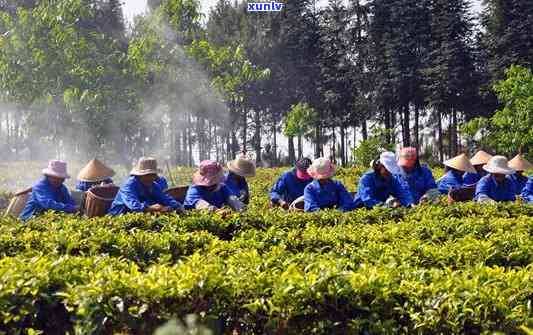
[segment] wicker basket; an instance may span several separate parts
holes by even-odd
[[[172,197],[177,201],[181,203],[183,203],[185,199],[189,186],[177,186],[179,187],[174,187],[166,190],[165,192]]]
[[[95,217],[105,216],[107,213],[115,197],[119,190],[119,188],[115,186],[95,186],[90,189],[86,192],[85,207],[85,215],[90,218]]]
[[[4,216],[11,216],[15,218],[19,216],[25,207],[27,202],[31,195],[32,187],[25,189],[14,194],[14,196],[11,200],[5,212]]]

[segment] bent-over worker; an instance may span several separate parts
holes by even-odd
[[[119,190],[107,214],[115,216],[131,212],[140,212],[163,213],[174,211],[183,212],[183,205],[164,192],[162,188],[156,182],[158,176],[159,170],[157,166],[157,162],[154,158],[146,157],[142,157],[131,171],[129,177]]]
[[[83,192],[88,191],[91,187],[103,184],[113,184],[112,178],[115,174],[114,170],[108,167],[97,159],[92,159],[78,174],[76,186],[76,190]]]
[[[513,182],[515,186],[515,194],[520,195],[525,186],[528,181],[528,177],[524,175],[524,171],[533,169],[533,165],[520,154],[517,154],[509,163],[509,167],[515,170],[515,173],[509,176],[509,177]]]
[[[447,194],[452,189],[457,189],[465,187],[463,176],[465,172],[475,173],[476,171],[467,157],[465,153],[462,154],[448,160],[443,163],[445,167],[445,174],[437,183],[439,192],[442,194]]]
[[[400,175],[408,186],[415,204],[421,202],[433,200],[438,193],[436,182],[431,171],[426,165],[421,165],[416,148],[410,147],[401,149],[398,164],[400,167],[401,171]]]
[[[516,172],[508,166],[507,158],[503,156],[495,156],[482,168],[489,173],[489,174],[481,178],[476,185],[475,197],[475,201],[480,202],[494,203],[495,202],[514,201],[516,200],[514,183],[508,176]]]
[[[493,156],[482,150],[479,150],[470,160],[470,162],[476,171],[474,172],[465,172],[463,176],[463,185],[468,186],[472,186],[476,184],[479,180],[488,173],[484,170],[483,171],[483,166],[488,163],[488,162]]]
[[[293,169],[282,174],[273,187],[270,194],[271,206],[279,206],[285,209],[289,209],[290,205],[297,199],[303,196],[305,187],[313,180],[307,171],[312,162],[309,158],[304,157],[297,161]]]
[[[42,172],[44,177],[32,186],[32,191],[29,199],[19,217],[25,221],[32,217],[40,214],[48,210],[52,210],[60,212],[71,213],[76,213],[79,209],[64,183],[65,179],[71,178],[67,172],[67,163],[59,160],[52,160]]]
[[[236,159],[227,163],[228,172],[226,172],[223,182],[229,189],[233,195],[237,197],[242,202],[245,204],[249,204],[250,196],[249,187],[246,178],[254,177],[256,173],[256,166],[252,159],[248,158],[244,154],[238,156]]]
[[[379,159],[372,161],[372,170],[364,174],[359,181],[358,191],[355,200],[357,206],[363,206],[367,208],[372,208],[376,206],[384,205],[392,207],[398,207],[402,206],[407,207],[413,205],[413,199],[408,186],[399,175],[400,169],[397,163],[394,152],[385,152],[380,155]]]
[[[222,166],[217,162],[209,160],[201,161],[198,171],[193,176],[193,185],[188,188],[184,203],[186,209],[206,209],[211,211],[215,211],[222,208],[226,205],[237,211],[244,211],[245,205],[234,196],[228,187],[222,183],[224,178],[224,174]]]
[[[332,179],[336,171],[336,167],[329,159],[323,158],[317,158],[308,169],[309,174],[314,180],[304,188],[304,210],[307,212],[314,212],[323,209],[331,209],[335,208],[344,212],[352,210],[356,208],[353,196],[348,192],[343,184],[339,181]]]

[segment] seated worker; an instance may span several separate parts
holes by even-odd
[[[384,205],[392,207],[398,207],[403,206],[408,207],[413,205],[413,199],[408,186],[399,175],[401,171],[397,163],[394,153],[390,152],[383,152],[378,159],[371,162],[373,170],[366,173],[360,178],[357,194],[355,198],[356,206],[361,207],[372,208],[376,206]]]
[[[432,200],[435,198],[435,194],[438,194],[436,182],[430,169],[425,165],[421,165],[418,156],[416,148],[409,147],[401,149],[398,164],[400,167],[401,171],[400,175],[405,182],[409,187],[414,203],[417,204],[421,202]]]
[[[533,169],[533,165],[528,161],[520,154],[517,154],[509,163],[509,167],[515,170],[516,172],[508,177],[514,182],[515,186],[515,194],[520,195],[525,186],[528,181],[528,177],[524,175],[524,171]]]
[[[105,165],[97,159],[93,159],[79,172],[76,185],[76,190],[84,192],[88,191],[91,187],[103,184],[113,184],[112,177],[116,174],[113,170]]]
[[[476,184],[481,178],[487,174],[483,169],[483,166],[488,163],[488,162],[493,156],[489,154],[482,150],[479,150],[470,160],[470,161],[476,171],[477,172],[468,172],[464,173],[463,178],[463,185],[467,186]]]
[[[234,196],[228,187],[222,183],[224,178],[224,174],[222,166],[217,162],[209,160],[201,161],[198,171],[193,176],[193,185],[188,188],[184,203],[186,209],[206,209],[212,211],[220,209],[226,205],[239,212],[245,210],[245,205]]]
[[[28,201],[20,215],[20,218],[25,221],[48,210],[52,210],[60,212],[71,213],[75,213],[80,210],[76,205],[67,188],[64,184],[65,179],[70,178],[67,172],[67,163],[57,160],[51,160],[47,168],[42,171],[44,177],[32,186],[32,191]]]
[[[157,167],[157,162],[154,158],[146,157],[142,157],[131,171],[129,177],[119,190],[108,212],[109,215],[115,216],[133,212],[164,213],[174,211],[183,212],[183,206],[169,195],[165,193],[155,181],[157,180],[159,171]]]
[[[254,177],[256,172],[256,167],[254,162],[243,154],[238,156],[236,159],[227,163],[228,172],[225,174],[223,182],[229,189],[233,195],[237,197],[242,202],[245,204],[249,204],[250,197],[249,188],[246,178]]]
[[[158,175],[157,180],[156,178],[155,183],[164,191],[166,191],[169,187],[168,188],[168,183],[167,179],[163,176],[162,175]]]
[[[520,195],[522,199],[525,203],[532,204],[533,204],[533,177],[529,177],[527,182],[522,191]]]
[[[312,182],[312,177],[308,174],[307,170],[310,166],[312,162],[309,158],[301,158],[296,163],[293,169],[282,174],[273,187],[270,194],[271,206],[279,206],[288,210],[292,202],[304,195],[304,190],[307,185]]]
[[[437,183],[439,192],[442,194],[448,194],[450,189],[454,189],[461,188],[465,186],[463,182],[463,176],[465,172],[475,173],[476,171],[465,154],[462,154],[455,157],[444,162],[445,168],[445,174]]]
[[[497,202],[512,201],[516,200],[514,183],[508,176],[516,172],[508,166],[507,158],[503,156],[495,156],[483,167],[489,174],[480,179],[476,186],[475,196],[474,200],[478,202],[485,202],[492,203]]]
[[[344,212],[355,209],[355,204],[353,196],[349,193],[341,182],[332,179],[336,171],[336,167],[329,159],[323,158],[317,158],[312,164],[308,170],[309,175],[314,179],[311,183],[306,186],[304,190],[304,210],[307,212],[314,212],[323,209],[331,209],[336,208]]]

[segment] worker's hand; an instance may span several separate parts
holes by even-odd
[[[175,211],[176,211],[177,214],[185,214],[185,210],[183,206],[184,205],[181,205],[177,207]]]
[[[148,207],[147,208],[147,212],[161,212],[164,207],[160,204],[156,204],[152,205]]]
[[[173,208],[166,206],[162,206],[162,207],[160,211],[162,213],[167,213],[173,210],[171,209]]]
[[[230,215],[233,212],[230,209],[226,208],[220,208],[215,211],[215,213],[219,214],[222,218],[224,218]]]
[[[279,202],[279,206],[286,210],[288,210],[290,206],[290,204],[289,203],[284,201],[285,200],[280,200]]]

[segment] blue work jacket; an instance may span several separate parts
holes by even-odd
[[[402,169],[402,173],[401,176],[405,182],[409,187],[414,203],[418,203],[424,194],[431,189],[437,188],[436,182],[430,169],[425,165],[418,165],[415,169],[408,173]]]
[[[463,182],[462,182],[464,186],[473,185],[477,183],[483,176],[480,174],[476,172],[476,173],[469,172],[465,172],[463,175]]]
[[[397,198],[400,202],[402,206],[409,206],[413,204],[413,199],[408,186],[399,175],[394,175],[387,181],[373,171],[369,171],[362,176],[359,182],[358,191],[355,200],[357,207],[362,206],[369,208],[379,205],[383,205],[390,196]]]
[[[516,173],[513,174],[509,176],[509,178],[514,184],[515,188],[515,193],[516,195],[520,195],[525,186],[528,181],[528,179],[527,177],[522,175],[520,176]]]
[[[247,182],[244,178],[240,178],[240,180],[236,180],[235,175],[231,172],[226,172],[224,177],[224,181],[223,183],[227,186],[231,193],[233,195],[240,199],[245,203],[249,203],[249,187]]]
[[[36,184],[32,186],[32,190],[31,195],[28,200],[25,207],[21,213],[20,218],[25,221],[33,216],[38,215],[48,210],[52,210],[60,212],[73,213],[76,208],[75,202],[65,185],[57,187],[52,186],[46,177],[42,177]]]
[[[77,181],[75,189],[79,191],[85,192],[89,190],[91,187],[96,186],[97,186],[103,183],[106,184],[112,184],[113,182],[114,181],[110,178],[107,178],[102,181],[95,182],[81,181]]]
[[[489,174],[489,175],[482,177],[477,184],[475,194],[474,200],[478,200],[480,197],[484,196],[488,197],[493,200],[498,202],[509,201],[516,201],[515,190],[515,186],[513,181],[507,176],[502,184],[498,184],[493,176]]]
[[[196,205],[199,200],[203,200],[215,207],[220,208],[228,204],[228,198],[233,195],[230,190],[226,185],[222,184],[218,190],[213,192],[209,192],[205,186],[199,186],[195,185],[191,186],[188,190],[185,198],[184,205],[186,209],[194,209]]]
[[[328,181],[325,185],[321,185],[318,180],[315,180],[306,186],[304,192],[304,210],[307,212],[313,212],[322,209],[329,209],[336,208],[344,212],[352,210],[356,208],[353,196],[349,193],[340,181],[332,180]]]
[[[520,194],[523,200],[528,203],[533,203],[533,177],[530,177],[522,190],[521,194]]]
[[[463,181],[463,172],[459,171],[449,170],[438,182],[438,189],[441,194],[448,194],[449,190],[452,189],[461,188],[464,186]]]
[[[273,187],[270,194],[270,198],[272,202],[276,203],[282,200],[288,203],[291,203],[298,198],[304,195],[304,191],[305,187],[313,181],[312,179],[307,180],[303,180],[299,179],[296,175],[296,169],[293,169],[282,174]]]

